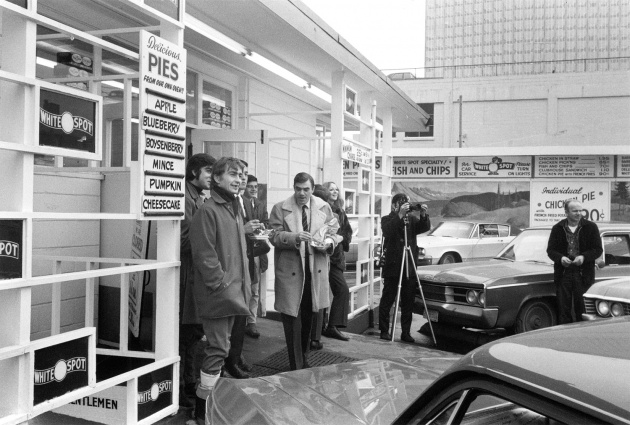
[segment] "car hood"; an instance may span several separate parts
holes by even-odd
[[[417,243],[418,247],[424,248],[433,247],[452,246],[461,243],[465,241],[472,241],[472,240],[465,238],[448,237],[440,236],[422,236],[417,238]]]
[[[213,399],[208,406],[210,424],[252,423],[261,424],[318,424],[333,423],[345,424],[390,423],[419,396],[422,391],[457,360],[458,356],[389,361],[385,360],[366,360],[298,370],[270,376],[239,380],[220,378],[213,391]]]
[[[591,295],[608,297],[615,298],[622,298],[630,300],[630,281],[627,277],[623,279],[619,279],[597,282],[591,286],[585,295]]]
[[[516,262],[501,260],[491,260],[487,261],[471,263],[459,263],[446,265],[430,266],[425,266],[418,269],[418,273],[421,279],[430,281],[443,282],[480,283],[485,284],[500,280],[503,281],[508,280],[517,282],[526,277],[529,282],[533,279],[532,275],[549,275],[545,277],[553,279],[553,266],[550,264],[546,264],[531,262]]]

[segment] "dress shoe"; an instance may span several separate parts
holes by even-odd
[[[410,333],[402,333],[401,336],[401,341],[403,341],[409,343],[414,343],[415,341],[416,340],[412,337],[411,337]]]
[[[236,379],[246,379],[251,378],[251,375],[246,372],[242,370],[237,366],[233,364],[229,364],[227,362],[224,366],[226,372],[232,377]]]
[[[256,339],[260,337],[260,334],[257,330],[256,324],[254,323],[248,323],[246,327],[245,334],[250,337]]]
[[[238,365],[239,369],[246,372],[251,372],[253,368],[253,366],[247,362],[242,354],[241,354]]]
[[[381,331],[380,335],[380,339],[391,341],[392,338],[391,337],[390,333],[386,331]]]
[[[310,349],[313,350],[319,350],[323,348],[323,343],[322,343],[318,340],[311,340],[310,345]]]
[[[328,326],[322,333],[322,335],[331,338],[337,339],[343,341],[347,341],[350,339],[344,335],[334,326]]]

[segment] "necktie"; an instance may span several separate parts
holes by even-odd
[[[309,231],[308,219],[307,214],[307,207],[308,206],[304,205],[302,207],[302,220],[303,230],[307,232]]]
[[[307,213],[307,206],[303,204],[302,209],[302,220],[303,230],[307,232],[309,231],[309,227]],[[308,244],[309,243],[305,242],[305,269],[307,273],[310,271],[309,252],[308,248]]]

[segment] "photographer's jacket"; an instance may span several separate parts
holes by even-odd
[[[399,277],[400,273],[404,246],[404,220],[400,218],[397,212],[392,211],[389,215],[382,217],[381,224],[383,236],[385,239],[384,250],[385,248],[385,265],[383,269],[383,277]],[[407,241],[413,254],[414,263],[417,259],[418,251],[416,235],[430,230],[430,220],[427,213],[423,219],[410,214],[408,216],[409,223],[407,227]],[[409,261],[410,271],[414,268]]]

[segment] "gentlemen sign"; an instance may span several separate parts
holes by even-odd
[[[140,135],[143,165],[141,212],[146,216],[167,216],[182,217],[184,213],[185,142],[186,128],[185,124],[186,112],[185,95],[186,79],[186,50],[145,31],[141,31],[140,89],[142,118]]]

